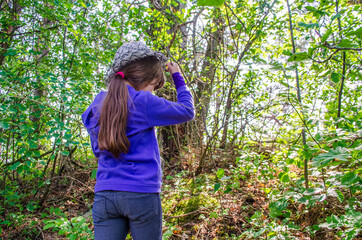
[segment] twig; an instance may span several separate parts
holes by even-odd
[[[77,179],[73,177],[69,176],[55,176],[53,177],[46,180],[46,181],[50,180],[48,181],[55,179],[64,178],[68,178],[78,182],[84,186],[89,190],[94,193],[94,190],[88,186],[88,185]]]

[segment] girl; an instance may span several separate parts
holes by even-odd
[[[95,98],[93,102],[82,115],[82,120],[90,136],[93,153],[98,159],[98,168],[95,189],[95,197],[92,212],[94,224],[95,240],[106,240],[125,239],[130,229],[133,240],[143,240],[162,239],[162,211],[159,193],[161,189],[162,174],[159,151],[155,130],[155,126],[160,126],[177,124],[192,120],[194,116],[194,110],[193,99],[176,63],[170,62],[166,64],[167,70],[171,74],[177,90],[178,102],[171,102],[152,94],[152,91],[159,89],[163,86],[165,79],[162,68],[166,58],[163,54],[152,50],[141,42],[133,42],[122,45],[118,50],[113,63],[107,74],[108,92],[100,92]]]

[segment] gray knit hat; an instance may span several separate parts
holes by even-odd
[[[163,63],[167,61],[167,57],[163,54],[160,52],[154,51],[142,42],[138,41],[135,42],[125,43],[117,50],[113,63],[109,69],[108,69],[106,77],[106,83],[115,76],[116,73],[120,71],[121,68],[136,60],[147,57],[151,56],[155,56]]]

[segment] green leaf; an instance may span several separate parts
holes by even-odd
[[[214,211],[210,213],[210,218],[218,218],[218,214]]]
[[[63,155],[68,156],[70,153],[71,152],[65,150],[60,153]]]
[[[84,8],[88,8],[87,7],[85,3],[81,1],[80,3]]]
[[[219,170],[218,168],[217,174],[216,174],[219,179],[221,179],[224,175],[224,169],[220,168]]]
[[[64,138],[68,140],[71,140],[72,138],[72,134],[68,134],[68,133],[64,135]]]
[[[338,14],[337,14],[330,19],[333,21],[337,18],[340,18],[341,16],[339,12]]]
[[[19,174],[23,172],[24,170],[24,165],[20,165],[16,170]]]
[[[40,151],[38,150],[34,150],[36,151],[33,151],[34,156],[36,157],[40,157],[41,155]]]
[[[9,123],[5,122],[0,122],[0,127],[4,129],[5,130],[9,129]]]
[[[283,50],[282,54],[288,56],[292,56],[292,53],[288,50]]]
[[[289,174],[288,173],[284,173],[281,177],[281,179],[280,177],[281,182],[286,183],[290,181]]]
[[[318,28],[319,26],[319,24],[317,23],[310,23],[308,24],[303,22],[299,22],[298,25],[298,26],[308,28],[306,29],[311,29]]]
[[[348,39],[342,39],[341,42],[336,46],[343,47],[352,47],[354,46],[352,42],[353,41],[351,41]]]
[[[72,233],[69,238],[71,240],[75,240],[77,238],[76,234]]]
[[[96,179],[97,169],[93,169],[91,175],[91,179]]]
[[[299,52],[301,53],[296,53],[294,54],[290,57],[289,58],[287,61],[288,62],[298,61],[302,61],[308,59],[309,57],[308,58],[308,53],[306,52]]]
[[[332,32],[331,28],[330,30],[329,28],[323,36],[322,35],[321,41],[322,43],[326,41]]]
[[[338,83],[340,80],[340,75],[338,73],[334,72],[331,74],[331,79],[334,83]]]
[[[341,202],[343,202],[344,198],[344,196],[342,192],[339,190],[337,189],[335,190],[337,194],[337,199]]]
[[[48,224],[44,226],[43,230],[44,230],[54,227],[54,223],[48,223]]]
[[[162,235],[162,236],[166,238],[167,237],[169,237],[173,235],[173,231],[169,229]]]
[[[221,185],[220,183],[216,183],[214,186],[214,192],[218,191],[220,189]]]
[[[27,204],[26,208],[28,209],[26,210],[33,211],[34,210],[34,206],[31,204]]]
[[[204,6],[219,7],[223,5],[225,1],[226,0],[198,0],[197,3],[198,6]]]
[[[32,140],[28,140],[27,142],[29,146],[29,149],[36,149],[38,146],[36,142]]]
[[[315,12],[317,9],[315,7],[309,6],[304,7],[309,11],[311,12]]]
[[[260,211],[256,211],[252,216],[250,219],[259,219],[261,217],[262,213]]]
[[[335,148],[337,149],[331,149],[328,153],[324,153],[320,154],[312,160],[313,162],[312,164],[317,167],[322,168],[332,164],[333,159],[334,160],[349,161],[346,159],[350,157],[350,155],[346,150],[346,149],[339,147]]]
[[[58,233],[59,235],[63,235],[67,233],[66,229],[61,229]]]
[[[353,31],[353,35],[357,36],[358,38],[362,39],[362,27],[359,28],[355,31]]]
[[[358,176],[353,172],[350,172],[346,174],[342,177],[341,183],[344,185],[350,185],[354,183],[358,180]]]
[[[21,163],[20,162],[16,162],[16,163],[10,166],[10,170],[14,170],[18,168],[18,167]]]

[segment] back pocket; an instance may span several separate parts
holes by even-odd
[[[129,208],[130,206],[129,218],[134,221],[145,222],[150,219],[154,217],[156,215],[161,214],[161,208],[159,202],[159,195],[157,194],[151,193],[147,194],[143,193],[138,193],[140,194],[136,194],[129,199]]]
[[[95,223],[103,221],[109,218],[106,210],[105,202],[105,198],[101,196],[97,196],[97,194],[95,197],[93,206],[92,211],[93,222]]]

